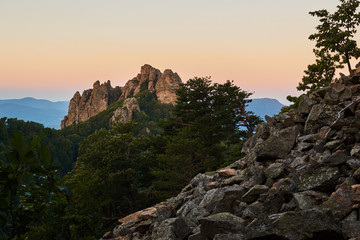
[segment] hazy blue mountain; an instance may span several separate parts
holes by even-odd
[[[60,128],[60,123],[61,121],[67,113],[68,107],[69,102],[65,101],[52,102],[47,100],[41,100],[27,97],[29,98],[17,99],[0,100],[0,117],[17,118],[26,121],[32,121],[40,123],[47,127],[58,129]]]
[[[40,123],[47,127],[58,129],[60,128],[60,123],[63,118],[67,114],[69,102],[65,101],[52,102],[47,100],[41,100],[28,97],[27,98],[17,99],[0,100],[0,117],[16,118],[27,121],[32,121]],[[247,110],[253,111],[257,115],[264,119],[264,116],[267,115],[272,116],[279,113],[281,108],[285,106],[275,99],[265,98],[260,98],[258,99],[253,99],[249,105]]]
[[[252,99],[252,102],[249,104],[248,109],[248,110],[253,112],[264,120],[265,116],[266,115],[271,116],[275,115],[279,113],[282,107],[284,107],[285,106],[278,101],[279,100],[268,98],[259,98],[257,99]]]

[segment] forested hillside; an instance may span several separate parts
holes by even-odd
[[[250,94],[242,90],[229,81],[224,84],[217,84],[206,78],[195,78],[180,86],[177,92],[178,97],[176,105],[161,103],[157,98],[156,93],[144,88],[136,94],[112,103],[103,111],[85,121],[73,124],[60,130],[45,128],[41,124],[13,119],[2,118],[0,124],[0,144],[4,189],[3,196],[5,200],[1,206],[4,217],[3,224],[7,223],[7,227],[1,232],[2,236],[26,236],[32,239],[50,239],[57,238],[74,239],[97,238],[112,227],[117,218],[165,199],[177,193],[199,172],[212,171],[242,156],[241,149],[243,143],[251,134],[260,120],[246,109]],[[126,105],[132,98],[132,104],[139,104],[129,113],[130,105]],[[131,114],[131,121],[124,121],[122,114]],[[15,181],[9,181],[6,174],[14,174]],[[26,190],[30,185],[34,187],[30,192]],[[41,179],[52,179],[50,183]],[[11,195],[6,195],[6,189],[10,191]],[[115,112],[121,112],[116,118]],[[12,202],[17,198],[21,202]]]

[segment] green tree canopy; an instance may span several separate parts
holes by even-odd
[[[296,89],[300,91],[305,91],[305,95],[317,90],[322,87],[326,86],[331,83],[335,75],[336,69],[342,68],[347,65],[350,74],[352,74],[351,59],[358,59],[360,56],[360,50],[354,37],[360,22],[360,14],[357,10],[360,3],[358,0],[340,0],[340,5],[337,6],[337,11],[331,13],[324,9],[311,12],[309,14],[319,18],[320,23],[316,28],[317,31],[309,36],[309,39],[316,42],[314,52],[316,59],[315,63],[308,65],[307,70],[304,71],[305,74]],[[287,99],[294,104],[287,108],[284,111],[297,107],[301,97],[288,96]]]
[[[248,99],[251,94],[234,85],[232,81],[228,81],[224,84],[212,83],[210,78],[194,78],[181,85],[177,92],[178,97],[176,105],[174,109],[174,117],[163,123],[164,131],[163,137],[165,144],[165,152],[158,154],[159,164],[157,168],[153,168],[152,172],[157,179],[155,182],[155,193],[161,199],[174,195],[199,172],[211,171],[216,169],[224,163],[229,149],[232,149],[231,156],[240,156],[239,148],[233,147],[252,134],[255,127],[261,120],[250,112],[246,110],[247,103],[252,101]],[[237,153],[233,152],[236,148]]]
[[[356,11],[360,3],[358,0],[340,0],[341,4],[337,6],[337,12],[331,13],[324,9],[316,11],[310,12],[310,15],[318,17],[321,24],[316,27],[317,32],[309,36],[309,39],[316,41],[316,48],[321,52],[320,57],[332,53],[335,60],[339,55],[341,59],[340,66],[345,63],[347,66],[350,74],[352,70],[350,61],[352,57],[356,59],[360,57],[360,51],[354,38],[357,31],[357,27],[360,23],[360,13]]]
[[[14,132],[11,141],[10,150],[8,154],[8,158],[4,161],[0,161],[0,239],[28,239],[32,230],[43,223],[49,209],[55,199],[60,197],[64,191],[69,198],[71,194],[69,190],[66,186],[60,186],[56,178],[56,167],[51,166],[51,159],[49,150],[44,145],[40,145],[43,136],[36,137],[31,141],[29,145],[25,145],[25,141],[20,132]],[[35,158],[37,148],[40,148],[40,154],[39,161]]]

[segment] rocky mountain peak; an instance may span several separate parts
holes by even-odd
[[[70,100],[68,114],[61,122],[61,128],[62,128],[88,120],[91,117],[106,109],[113,102],[118,100],[120,91],[120,87],[112,88],[110,81],[105,82],[101,84],[100,81],[96,81],[93,85],[93,89],[84,90],[82,94],[77,91],[74,95],[72,99]]]
[[[121,97],[126,98],[130,96],[135,95],[144,89],[148,89],[151,92],[155,92],[157,97],[160,102],[170,104],[175,104],[176,100],[176,95],[175,91],[179,86],[181,82],[181,78],[175,73],[168,69],[162,73],[157,69],[152,67],[151,65],[145,64],[141,69],[140,73],[136,77],[131,80],[129,80],[123,88]]]
[[[299,108],[271,117],[266,117],[267,122],[258,126],[256,132],[244,145],[245,157],[214,173],[198,174],[182,191],[179,195],[154,206],[119,219],[119,225],[112,231],[105,234],[102,239],[140,239],[223,240],[236,239],[251,240],[270,239],[281,240],[330,239],[359,239],[360,233],[360,73],[356,73],[352,76],[339,78],[328,86],[302,98]]]
[[[113,88],[111,85],[110,80],[101,84],[99,80],[94,83],[92,89],[85,90],[81,95],[77,91],[70,101],[68,113],[61,122],[61,128],[62,128],[88,120],[90,117],[94,116],[102,111],[107,109],[109,105],[116,101],[120,98],[125,99],[134,96],[143,90],[148,90],[156,94],[158,100],[163,103],[170,104],[175,104],[177,96],[175,92],[181,82],[181,78],[175,73],[168,69],[164,71],[164,73],[148,64],[141,67],[140,73],[134,78],[128,81],[123,88],[117,87]],[[118,108],[118,114],[123,111]],[[119,117],[116,113],[114,117]]]

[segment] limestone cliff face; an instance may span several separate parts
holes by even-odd
[[[112,123],[129,121],[133,119],[133,113],[136,112],[140,112],[140,108],[136,98],[132,97],[133,98],[128,98],[124,100],[123,106],[119,108],[114,111],[114,115],[112,116],[111,121]]]
[[[172,71],[168,69],[164,71],[164,72],[157,81],[155,85],[155,89],[157,97],[160,102],[169,104],[173,104],[176,102],[177,96],[175,92],[181,82],[181,80],[177,73],[172,72]]]
[[[84,91],[82,95],[77,91],[74,96],[70,101],[68,115],[63,118],[65,119],[61,121],[61,128],[62,128],[88,120],[91,117],[106,109],[110,104],[114,102],[118,99],[121,92],[119,87],[113,88],[112,89],[110,81],[108,81],[102,84],[97,80],[93,85],[93,89],[89,89]]]
[[[157,69],[147,64],[141,67],[141,71],[138,76],[127,82],[123,88],[121,97],[124,98],[135,95],[144,89],[148,89],[151,92],[155,92],[157,97],[160,102],[168,104],[175,104],[176,99],[176,95],[175,91],[179,86],[181,79],[178,74],[169,69],[167,69],[162,73]]]
[[[162,73],[157,69],[147,64],[142,66],[139,74],[134,78],[128,81],[123,88],[118,87],[114,88],[111,87],[110,81],[100,84],[100,81],[95,82],[92,89],[85,90],[81,96],[78,91],[70,101],[68,114],[61,122],[61,128],[62,128],[88,120],[90,117],[94,116],[102,111],[107,109],[110,104],[120,99],[118,98],[125,99],[134,96],[143,90],[148,90],[156,94],[158,100],[163,103],[170,104],[175,104],[177,96],[175,92],[181,82],[181,79],[178,74],[168,69]],[[124,109],[118,109],[114,116],[114,118],[127,115]],[[123,117],[121,117],[120,121],[124,121]]]

